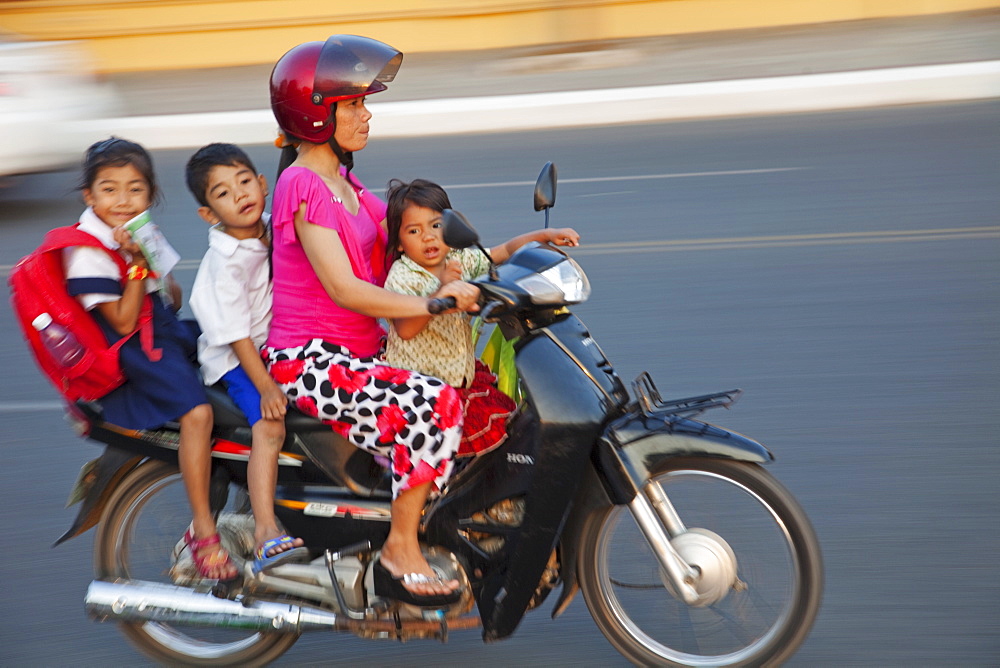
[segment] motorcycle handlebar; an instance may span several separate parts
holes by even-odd
[[[497,300],[492,300],[485,305],[481,310],[479,314],[483,321],[487,321],[494,311],[506,305],[502,302]]]
[[[439,314],[454,308],[457,304],[455,297],[448,296],[443,298],[434,298],[429,300],[427,307],[428,312],[433,315]]]
[[[457,304],[456,299],[451,296],[441,298],[433,298],[429,300],[427,307],[428,312],[433,315],[437,315],[451,309],[455,308]],[[505,306],[504,302],[497,300],[491,300],[477,313],[484,321],[491,315],[494,310]]]

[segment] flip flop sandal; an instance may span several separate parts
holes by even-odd
[[[269,551],[278,546],[293,544],[295,539],[285,533],[275,538],[265,541],[254,553],[254,560],[251,567],[252,572],[255,576],[259,572],[267,570],[281,564],[291,562],[303,562],[308,561],[309,551],[305,546],[293,547],[270,556],[266,556]]]
[[[196,539],[190,527],[184,534],[184,541],[191,554],[194,563],[200,576],[204,579],[218,580],[222,582],[229,582],[238,578],[239,572],[224,549],[216,550],[205,556],[200,555],[201,550],[211,546],[220,545],[221,541],[218,532],[204,539]],[[226,570],[227,565],[231,566],[234,573],[231,577],[225,578],[214,577],[212,573]]]
[[[425,607],[446,605],[457,602],[461,598],[462,592],[461,587],[447,594],[423,595],[416,594],[405,588],[404,584],[443,584],[444,580],[440,577],[431,577],[417,573],[409,573],[399,577],[394,576],[382,565],[380,561],[376,561],[373,566],[374,587],[376,595],[412,605]]]

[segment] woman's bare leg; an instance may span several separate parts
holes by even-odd
[[[406,574],[415,572],[435,579],[438,575],[433,571],[421,552],[418,540],[418,530],[422,511],[431,489],[432,481],[401,492],[391,504],[391,525],[390,532],[382,548],[380,560],[384,567],[397,578]],[[460,587],[457,579],[448,582],[404,585],[414,594],[425,596],[432,595],[447,594]]]

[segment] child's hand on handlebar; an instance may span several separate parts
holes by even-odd
[[[559,228],[557,229],[550,229],[544,230],[546,242],[559,246],[579,246],[579,234],[572,228]]]

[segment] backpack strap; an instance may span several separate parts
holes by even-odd
[[[55,228],[47,232],[37,252],[57,251],[72,247],[83,246],[102,249],[111,257],[121,272],[123,289],[126,282],[127,264],[120,254],[106,246],[94,236],[79,229],[79,223],[72,226]],[[117,352],[136,332],[140,333],[141,348],[150,361],[159,361],[162,357],[162,349],[154,348],[153,328],[152,301],[148,294],[144,296],[135,329],[110,347]]]

